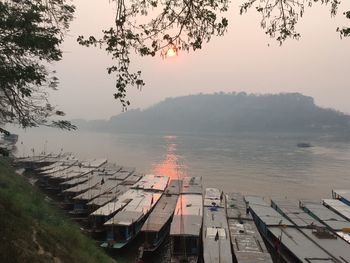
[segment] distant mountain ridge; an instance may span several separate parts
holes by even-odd
[[[303,131],[350,131],[350,116],[332,109],[322,108],[314,104],[314,98],[297,93],[289,93],[258,95],[241,92],[239,93],[223,93],[191,95],[173,98],[168,98],[157,104],[144,110],[131,110],[112,117],[107,121],[100,120],[90,121],[78,120],[74,121],[80,129],[85,129],[99,131],[122,132],[222,132],[228,133],[233,132],[257,132],[262,131],[266,132]]]

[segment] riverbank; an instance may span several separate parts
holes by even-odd
[[[49,199],[31,185],[24,177],[17,175],[9,163],[9,159],[0,158],[0,233],[1,243],[0,248],[1,262],[92,262],[106,263],[115,261],[106,255],[103,251],[96,247],[95,243],[90,239],[82,234],[77,225],[73,223],[60,211],[51,204]]]

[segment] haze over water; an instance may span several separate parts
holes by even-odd
[[[42,151],[51,152],[67,151],[75,153],[80,159],[106,157],[111,162],[134,167],[141,172],[167,175],[172,178],[176,178],[184,176],[202,176],[204,186],[216,187],[226,191],[232,191],[269,197],[277,196],[295,199],[308,198],[329,198],[332,188],[350,188],[350,142],[337,140],[330,136],[324,136],[312,134],[251,134],[243,133],[231,135],[215,134],[158,134],[117,134],[82,132],[65,132],[57,130],[39,129],[35,129],[24,132],[19,130],[18,155],[31,155],[33,147],[36,154]],[[296,144],[302,141],[310,142],[315,146],[311,148],[298,148]]]

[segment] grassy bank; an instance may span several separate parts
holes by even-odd
[[[44,195],[28,183],[24,177],[17,175],[6,159],[0,157],[0,262],[100,262],[115,262],[106,255],[103,251],[96,247],[93,241],[83,235],[79,230],[78,226],[69,221],[63,214],[46,200]]]

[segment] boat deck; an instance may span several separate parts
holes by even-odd
[[[177,202],[172,223],[171,222],[171,226],[170,235],[185,236],[189,235],[190,236],[195,236],[199,237],[201,233],[202,226],[203,208],[203,200],[202,195],[196,194],[180,194]]]
[[[339,200],[335,199],[323,199],[323,205],[324,205],[330,209],[337,213],[341,216],[348,221],[350,221],[350,206],[347,205]]]
[[[350,222],[345,219],[339,215],[329,209],[320,203],[316,202],[306,201],[301,201],[300,206],[308,213],[316,219],[330,228],[335,231],[340,231],[344,229],[350,228]]]
[[[202,195],[203,190],[202,187],[202,178],[200,177],[184,177],[183,180],[182,187],[180,193],[183,194],[198,194]]]
[[[116,187],[92,200],[88,202],[88,205],[96,207],[100,207],[107,204],[108,203],[113,201],[126,192],[130,189],[130,186],[121,184]]]
[[[130,188],[138,189],[149,190],[158,191],[162,191],[162,192],[166,189],[169,179],[170,178],[166,176],[162,176],[156,175],[148,174],[144,176]]]
[[[178,195],[170,195],[164,194],[160,199],[141,229],[141,231],[146,232],[159,232],[170,219],[173,215],[177,201],[178,197]]]
[[[225,208],[213,206],[211,207],[205,206],[203,209],[203,258],[206,263],[232,263],[232,257],[230,237],[226,216]]]
[[[226,206],[231,242],[235,258],[238,263],[252,263],[256,262],[267,263],[273,263],[272,259],[258,230],[256,227],[252,217],[247,211],[246,203],[243,196],[238,193],[228,193],[226,196]]]
[[[137,190],[137,196],[132,199],[127,205],[112,218],[105,223],[106,226],[111,225],[130,225],[133,223],[138,221],[142,217],[148,214],[152,208],[153,208],[160,198],[162,194],[160,193],[149,192],[141,190]],[[126,196],[127,193],[123,194]]]

